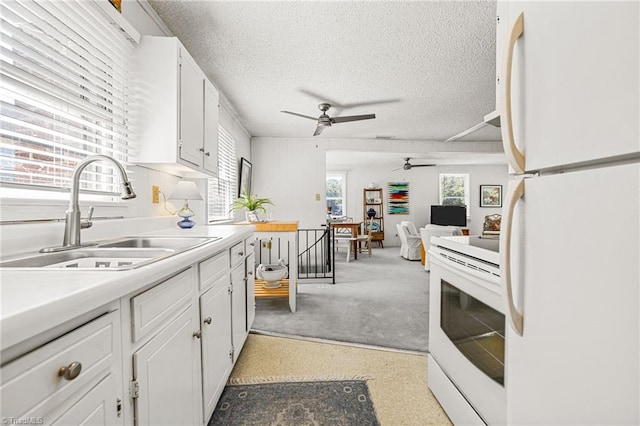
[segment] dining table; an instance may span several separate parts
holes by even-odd
[[[331,222],[330,226],[335,229],[335,232],[338,233],[338,229],[347,229],[351,231],[352,245],[352,249],[354,253],[354,259],[357,259],[358,248],[357,245],[357,238],[360,233],[362,222]]]

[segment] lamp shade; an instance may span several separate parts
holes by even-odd
[[[204,200],[198,189],[195,183],[191,181],[180,181],[170,195],[168,199],[193,200]]]

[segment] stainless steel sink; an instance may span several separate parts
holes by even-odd
[[[170,256],[176,254],[176,249],[120,249],[80,248],[73,250],[51,253],[30,255],[0,262],[0,268],[44,268],[67,269],[95,269],[124,270],[142,266]]]
[[[165,248],[179,250],[186,250],[197,247],[206,243],[219,239],[220,237],[205,238],[203,237],[125,237],[117,240],[99,244],[98,247],[107,248]]]
[[[217,237],[206,238],[202,237],[124,237],[108,241],[97,242],[89,247],[83,247],[57,252],[31,254],[0,261],[0,268],[46,268],[72,270],[91,270],[95,269],[122,270],[134,269],[192,249],[221,238]]]

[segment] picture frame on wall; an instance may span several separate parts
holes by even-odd
[[[240,176],[238,188],[238,197],[240,197],[245,190],[247,194],[251,194],[251,189],[252,167],[252,163],[247,160],[246,158],[242,157],[240,164]]]
[[[502,207],[502,185],[480,185],[480,207]]]

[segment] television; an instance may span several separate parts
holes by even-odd
[[[466,206],[444,205],[431,205],[431,224],[449,226],[457,226],[466,227],[467,223],[466,218]]]

